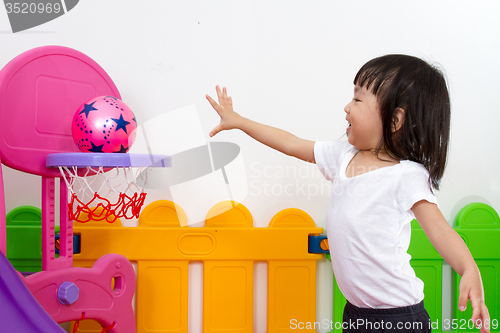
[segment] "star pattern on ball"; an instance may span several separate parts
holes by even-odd
[[[124,120],[123,115],[122,116],[121,114],[119,119],[111,118],[117,125],[115,131],[117,131],[120,129],[122,129],[126,134],[127,132],[126,126],[130,124],[130,122]]]
[[[98,109],[93,106],[95,103],[95,101],[89,104],[85,104],[83,110],[79,113],[82,114],[84,113],[86,116],[87,119],[88,117],[90,112],[98,110]]]
[[[133,113],[127,105],[119,99],[113,96],[99,96],[83,103],[75,113],[71,126],[73,138],[75,143],[81,151],[85,152],[102,153],[123,153],[128,152],[135,139],[137,126],[137,121]]]
[[[97,146],[91,141],[90,142],[92,146],[92,148],[88,149],[90,152],[103,152],[102,149],[104,145],[105,144]]]
[[[114,152],[117,153],[126,153],[128,151],[129,147],[124,147],[122,144],[120,150]]]

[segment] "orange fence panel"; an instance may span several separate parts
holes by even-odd
[[[118,253],[137,263],[138,279],[136,297],[137,332],[188,332],[188,291],[190,262],[203,262],[203,332],[253,332],[253,308],[254,262],[265,260],[268,264],[268,332],[292,331],[290,320],[314,322],[316,311],[316,262],[324,255],[308,253],[308,236],[322,234],[323,228],[317,228],[309,215],[298,209],[286,209],[275,215],[268,228],[254,228],[251,213],[241,204],[229,201],[219,203],[208,212],[205,225],[201,228],[180,227],[187,224],[186,215],[179,206],[170,201],[160,200],[148,205],[141,214],[138,227],[122,227],[119,221],[112,224],[92,222],[74,226],[75,233],[81,237],[81,253],[74,255],[74,266],[87,266],[106,253]],[[99,328],[86,329],[82,322],[80,332],[99,332]]]

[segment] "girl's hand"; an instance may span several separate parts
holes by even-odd
[[[241,117],[240,115],[234,112],[233,108],[232,99],[227,94],[227,89],[224,87],[221,92],[219,86],[216,86],[216,90],[218,98],[219,103],[215,102],[209,95],[206,95],[207,100],[209,101],[212,106],[217,112],[221,118],[219,125],[214,128],[209,134],[210,137],[214,136],[214,135],[223,130],[227,130],[231,129],[238,128],[237,124]]]
[[[470,274],[466,271],[461,278],[459,289],[459,311],[465,311],[469,298],[471,303],[473,311],[472,316],[472,321],[475,323],[477,328],[479,323],[481,328],[480,333],[489,333],[491,324],[489,313],[484,301],[484,296],[481,278],[478,271],[476,274]]]
[[[234,111],[231,97],[228,97],[226,88],[221,89],[216,85],[216,90],[219,102],[215,102],[210,96],[206,95],[206,98],[217,112],[221,118],[219,125],[214,128],[209,134],[210,138],[222,130],[237,129],[241,130],[254,139],[273,149],[277,150],[287,155],[295,157],[302,160],[315,163],[314,154],[314,141],[306,140],[299,138],[292,134],[283,130],[253,121],[247,118],[242,117]]]

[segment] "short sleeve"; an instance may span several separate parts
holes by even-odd
[[[422,200],[425,200],[431,203],[438,204],[437,198],[432,191],[429,182],[429,174],[423,166],[417,163],[408,161],[402,161],[403,165],[403,170],[398,180],[397,188],[397,199],[402,211],[408,211],[412,208],[414,204]]]
[[[316,164],[321,172],[325,177],[327,179],[331,181],[335,178],[335,176],[339,171],[342,158],[351,146],[347,141],[316,141],[314,147],[314,155]]]

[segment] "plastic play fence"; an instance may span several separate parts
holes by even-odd
[[[112,224],[92,222],[74,225],[75,236],[82,242],[80,252],[74,255],[74,266],[89,267],[105,253],[118,253],[137,263],[138,279],[136,297],[137,332],[188,332],[188,276],[189,262],[204,262],[203,315],[203,332],[253,332],[253,270],[255,261],[264,261],[268,263],[268,332],[296,331],[301,323],[306,331],[315,332],[324,326],[325,321],[316,317],[316,263],[323,255],[308,253],[308,239],[323,232],[307,214],[297,209],[287,209],[278,213],[267,228],[254,228],[251,215],[243,205],[226,202],[217,205],[210,211],[204,228],[180,227],[179,219],[185,218],[181,208],[169,201],[157,201],[146,207],[141,215],[138,227],[122,227],[120,222]],[[425,306],[430,315],[433,332],[477,332],[470,321],[472,310],[470,304],[465,312],[460,312],[457,305],[459,277],[454,273],[451,281],[443,281],[443,260],[430,243],[417,222],[412,221],[412,239],[409,250],[412,257],[411,263],[418,277],[424,281]],[[457,215],[455,229],[466,242],[481,272],[485,291],[485,298],[491,317],[491,331],[499,331],[500,307],[500,218],[491,206],[475,202],[464,207]],[[12,210],[6,221],[16,220],[7,227],[9,244],[20,243],[11,238],[16,234],[23,239],[22,244],[40,244],[25,238],[37,236],[20,233],[20,228],[35,228],[36,211]],[[334,281],[333,308],[332,320],[327,322],[335,332],[341,332],[342,312],[346,301]],[[451,285],[453,297],[452,318],[443,318],[443,284]],[[79,332],[100,332],[101,327],[85,321],[79,327]],[[13,253],[21,271],[23,255]],[[25,256],[33,255],[33,251],[28,251]],[[28,225],[22,225],[23,220],[29,221]],[[31,262],[30,267],[37,266]]]
[[[119,223],[109,224],[97,223],[75,224],[75,233],[81,237],[81,252],[74,256],[74,265],[89,266],[104,253],[119,253],[137,264],[137,332],[188,332],[188,285],[189,261],[203,261],[203,332],[253,332],[253,296],[254,262],[259,261],[268,261],[268,332],[280,332],[289,330],[291,317],[306,321],[314,321],[316,313],[316,261],[323,258],[322,254],[308,254],[308,236],[322,234],[323,228],[317,228],[309,215],[299,209],[286,209],[275,215],[267,228],[254,228],[251,214],[243,205],[230,202],[219,203],[210,210],[204,228],[181,227],[178,216],[185,217],[180,207],[169,201],[157,201],[147,206],[141,214],[138,227],[122,227]],[[95,332],[87,329],[81,324],[80,332]]]

